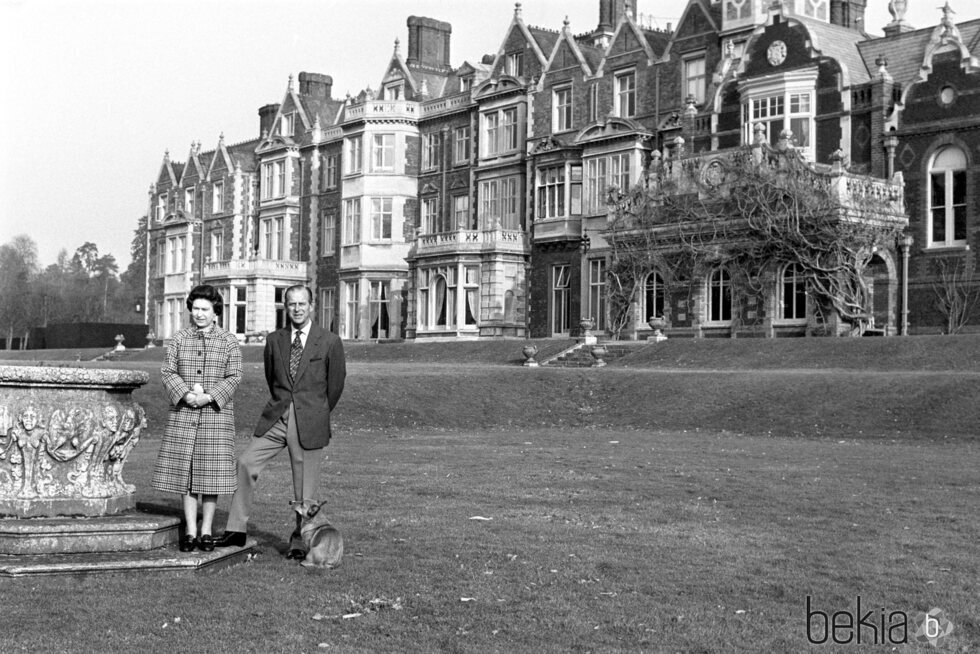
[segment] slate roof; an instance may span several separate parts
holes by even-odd
[[[795,15],[791,17],[804,25],[809,32],[814,49],[824,56],[829,57],[837,61],[844,67],[849,78],[845,80],[845,85],[853,85],[866,83],[871,80],[875,67],[869,68],[857,49],[859,43],[867,39],[866,35],[856,30],[811,19],[804,16]]]
[[[546,57],[550,54],[559,38],[560,34],[557,30],[553,30],[531,26],[527,26],[528,31],[535,40],[538,46]]]
[[[886,69],[895,81],[904,85],[912,83],[917,79],[923,60],[926,48],[939,23],[937,25],[900,34],[896,36],[878,38],[858,44],[858,50],[870,70],[876,71],[875,60],[880,56],[884,56],[887,62]],[[980,56],[980,18],[957,25],[963,40],[972,54]]]

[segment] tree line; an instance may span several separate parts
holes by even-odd
[[[120,275],[117,259],[110,253],[102,254],[95,243],[86,240],[70,256],[66,248],[60,251],[55,262],[43,268],[39,260],[37,243],[28,235],[18,235],[0,246],[0,338],[4,339],[6,349],[10,349],[17,338],[21,348],[29,347],[31,329],[51,324],[89,322],[142,323],[144,319],[146,246],[146,216],[140,218],[130,246],[131,263]]]

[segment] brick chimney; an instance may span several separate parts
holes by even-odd
[[[298,77],[299,81],[299,94],[328,100],[331,99],[332,85],[333,81],[331,76],[317,73],[300,72]]]
[[[260,136],[271,134],[274,121],[280,106],[278,103],[264,105],[258,111],[260,118]]]
[[[408,55],[406,59],[406,64],[411,67],[425,68],[441,72],[447,72],[451,70],[450,59],[450,41],[452,29],[451,24],[433,19],[424,17],[411,16],[407,19],[408,33]]]
[[[605,47],[608,43],[615,30],[620,20],[626,13],[626,7],[627,3],[630,5],[633,15],[636,16],[637,6],[638,0],[599,0],[599,22],[593,36],[594,44],[598,46]]]
[[[862,31],[866,30],[864,23],[865,18],[866,0],[831,0],[830,5],[830,23],[848,28]]]

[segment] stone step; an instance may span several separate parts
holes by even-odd
[[[218,548],[211,552],[196,551],[189,553],[180,552],[176,545],[145,551],[81,553],[35,555],[0,555],[0,577],[14,577],[93,574],[104,573],[143,573],[151,572],[180,573],[212,571],[249,560],[256,554],[257,540],[249,539],[243,547]]]
[[[90,553],[152,550],[174,544],[178,542],[180,518],[139,512],[121,514],[96,517],[61,517],[18,519],[0,519],[0,555]]]

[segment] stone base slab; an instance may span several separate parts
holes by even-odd
[[[65,554],[0,556],[0,577],[11,577],[139,573],[143,574],[152,572],[181,573],[212,571],[249,560],[255,553],[257,541],[249,539],[243,547],[218,548],[211,552],[182,553],[173,545],[148,551],[130,552],[79,553]]]
[[[116,516],[107,516],[95,518],[56,518],[0,519],[0,555],[34,555],[111,552],[144,551],[172,545],[178,541],[180,521],[177,517],[135,512]]]
[[[100,498],[38,498],[26,499],[8,498],[0,499],[0,516],[7,516],[17,518],[38,518],[52,516],[103,516],[116,514],[133,509],[136,505],[133,492],[125,495]]]

